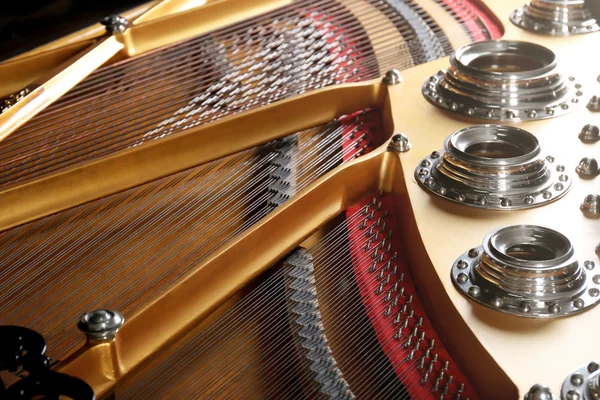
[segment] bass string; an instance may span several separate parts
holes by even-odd
[[[114,259],[112,260],[107,259],[106,262],[109,263],[115,263],[115,261]],[[148,246],[148,243],[144,243],[144,248],[147,244]],[[217,246],[220,243],[217,243],[213,248]],[[65,252],[67,252],[71,249],[66,249]],[[121,263],[121,260],[116,260],[119,263]],[[61,313],[65,310],[61,308]],[[139,227],[139,229],[143,229],[143,227]],[[255,164],[251,162],[250,162],[249,164]],[[106,296],[106,293],[103,294]],[[139,245],[141,246],[141,242]],[[100,240],[99,238],[98,241]],[[264,200],[263,198],[262,200]],[[137,226],[136,228],[138,228]],[[79,255],[78,253],[77,255]],[[94,253],[93,255],[95,255]]]
[[[237,314],[231,311],[226,313],[213,323],[202,330],[198,334],[188,333],[192,340],[188,341],[182,341],[183,345],[175,355],[177,367],[163,370],[153,369],[142,379],[136,380],[134,385],[123,395],[141,395],[140,388],[149,388],[149,382],[158,382],[158,378],[167,381],[173,380],[179,375],[179,371],[188,369],[193,358],[188,355],[192,352],[200,352],[214,347],[221,339],[222,333],[228,330],[235,330]],[[268,302],[263,306],[257,300],[262,297],[273,298],[269,293],[274,282],[281,282],[282,273],[279,271],[262,283],[258,287],[242,297],[234,307],[240,315],[254,315],[253,319],[262,319],[274,311],[275,302]],[[337,234],[344,228],[342,223],[326,234],[326,236],[316,244],[323,246],[327,239]],[[255,332],[259,327],[255,326],[241,339],[245,339]],[[244,347],[234,342],[231,350]],[[183,358],[179,357],[180,352],[189,356]],[[203,379],[198,374],[194,373],[198,380]],[[212,341],[203,340],[211,335]],[[223,360],[223,354],[219,357]],[[221,334],[215,335],[216,331]]]
[[[337,258],[332,256],[331,258],[335,259]],[[346,268],[349,266],[347,265],[343,266]],[[325,268],[325,266],[322,266],[322,268]],[[315,256],[315,258],[316,260],[317,256]],[[325,242],[325,240],[322,241]],[[330,265],[329,267],[331,267]],[[238,347],[237,345],[236,347]],[[275,388],[274,390],[276,390]]]

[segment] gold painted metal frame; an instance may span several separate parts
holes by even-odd
[[[137,9],[129,13],[133,19],[123,33],[94,37],[99,30],[93,28],[63,41],[67,43],[82,39],[81,41],[56,48],[56,43],[48,45],[47,50],[41,53],[35,52],[27,58],[18,57],[10,61],[0,64],[0,97],[6,97],[26,88],[27,94],[13,105],[0,114],[0,141],[2,140],[58,99],[96,69],[108,62],[136,56],[170,44],[185,40],[265,13],[291,3],[293,0],[212,0],[201,6],[189,8],[190,0],[163,0],[154,3],[144,11]]]
[[[57,366],[57,370],[79,377],[89,382],[100,397],[198,324],[237,290],[324,224],[354,203],[378,190],[393,193],[401,222],[406,254],[423,301],[446,345],[484,399],[520,399],[534,383],[544,382],[552,385],[555,392],[572,369],[600,354],[600,342],[581,336],[581,332],[594,332],[600,308],[573,317],[548,321],[527,320],[500,314],[469,302],[452,287],[449,271],[453,261],[467,246],[478,245],[483,235],[499,226],[521,223],[549,225],[569,234],[576,246],[591,257],[600,235],[600,227],[581,215],[578,206],[586,193],[594,190],[593,181],[578,181],[564,198],[548,206],[511,213],[470,209],[432,197],[420,189],[413,176],[414,168],[424,155],[440,147],[443,139],[452,132],[476,122],[459,119],[428,104],[420,93],[423,81],[448,64],[447,58],[403,72],[404,84],[385,86],[377,80],[322,89],[184,132],[1,191],[0,201],[5,211],[0,217],[0,229],[5,229],[286,135],[305,128],[327,122],[339,115],[367,107],[381,108],[385,136],[404,131],[412,141],[412,150],[399,154],[389,151],[385,145],[367,155],[339,167],[314,183],[238,238],[226,244],[138,313],[129,317],[114,341],[101,343],[89,342]],[[561,38],[539,36],[519,30],[508,22],[509,12],[521,5],[522,0],[487,1],[487,5],[503,20],[508,39],[533,41],[549,47],[556,53],[563,68],[577,75],[587,96],[600,91],[593,65],[581,61],[586,49],[597,46],[600,34]],[[600,123],[600,117],[586,110],[582,103],[574,113],[556,119],[523,123],[519,126],[535,134],[547,150],[567,158],[567,168],[575,167],[577,160],[590,148],[578,141],[577,132],[583,123]],[[554,346],[562,341],[569,346]]]

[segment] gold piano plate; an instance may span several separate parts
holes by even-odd
[[[472,125],[486,123],[434,107],[421,93],[424,82],[450,64],[446,57],[401,71],[402,83],[384,84],[384,76],[369,81],[324,87],[198,126],[37,177],[0,188],[0,229],[6,232],[41,219],[286,136],[322,124],[354,111],[372,108],[379,110],[385,143],[369,153],[341,164],[317,179],[238,236],[219,247],[189,271],[142,305],[133,315],[127,315],[114,340],[86,342],[53,368],[57,371],[85,380],[101,398],[157,360],[189,333],[219,317],[242,289],[302,243],[306,247],[318,240],[322,228],[351,207],[380,191],[391,195],[399,223],[405,257],[423,305],[447,349],[482,399],[524,399],[534,384],[548,385],[556,397],[560,395],[563,382],[584,365],[600,358],[600,343],[594,336],[600,311],[597,307],[566,318],[543,319],[521,318],[474,303],[454,287],[450,270],[460,255],[479,245],[488,233],[509,225],[540,225],[567,235],[581,260],[594,261],[586,272],[594,275],[600,264],[595,250],[600,240],[600,225],[579,209],[586,196],[598,192],[595,179],[582,179],[574,172],[580,160],[596,151],[593,144],[582,142],[577,136],[585,124],[600,125],[600,116],[586,107],[588,99],[600,93],[599,69],[586,54],[597,47],[600,33],[570,36],[540,36],[511,24],[509,15],[523,4],[523,0],[486,0],[484,5],[503,23],[504,39],[533,42],[553,50],[564,70],[573,71],[582,87],[581,101],[570,103],[570,113],[551,119],[505,123],[533,133],[546,154],[559,158],[572,187],[562,198],[542,206],[514,211],[500,211],[469,207],[434,196],[422,188],[413,173],[427,155],[441,148],[446,136]],[[173,23],[156,21],[166,39],[175,32]],[[140,29],[128,39],[143,44],[151,31]],[[410,139],[410,150],[398,151],[398,133]],[[432,0],[417,0],[421,7],[435,13],[437,3]],[[457,47],[466,44],[468,38],[463,33],[451,36]],[[131,51],[146,51],[144,44],[134,45]]]

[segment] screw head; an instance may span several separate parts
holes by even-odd
[[[526,395],[524,400],[553,400],[553,396],[551,391],[549,387],[541,384],[537,384],[532,387]]]
[[[460,283],[466,283],[468,280],[468,276],[464,273],[460,273],[457,277],[457,281]]]
[[[400,133],[393,136],[391,141],[388,147],[388,149],[400,152],[404,152],[409,151],[412,147],[412,145],[408,137],[404,134]]]
[[[127,29],[129,22],[126,18],[118,15],[113,15],[102,18],[101,22],[106,28],[107,32],[112,35],[117,34],[123,33]]]
[[[103,309],[99,309],[83,314],[79,319],[77,326],[89,339],[102,340],[112,340],[115,336],[118,330],[124,324],[124,318],[119,312]]]
[[[587,367],[588,372],[592,373],[598,370],[600,367],[596,362],[590,362]]]
[[[493,298],[491,302],[494,306],[499,308],[503,306],[503,299],[497,296]]]
[[[476,249],[474,248],[470,250],[469,251],[468,253],[469,257],[474,258],[478,256],[479,255],[479,251]]]
[[[585,179],[594,177],[599,174],[599,166],[597,160],[593,158],[583,157],[577,166],[576,171],[579,176]]]
[[[531,307],[529,303],[530,302],[524,301],[520,303],[519,310],[524,313],[528,313],[531,311]]]
[[[481,291],[482,290],[478,287],[480,286],[472,285],[468,290],[469,295],[474,296],[472,297],[477,297],[480,295]]]
[[[583,383],[584,379],[582,375],[580,374],[573,374],[570,379],[571,383],[576,386],[580,386]]]
[[[401,83],[402,83],[403,79],[399,70],[395,69],[390,69],[392,70],[387,71],[383,79],[383,83],[387,84],[388,85],[395,85]]]

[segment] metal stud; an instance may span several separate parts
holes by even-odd
[[[589,124],[586,124],[581,130],[579,134],[579,138],[582,142],[587,143],[592,143],[597,141],[600,140],[600,130],[597,126]]]
[[[579,163],[576,169],[576,171],[581,178],[587,179],[592,178],[596,176],[600,173],[598,162],[593,158],[583,157]]]
[[[397,134],[393,136],[388,146],[388,150],[399,152],[404,152],[408,151],[413,147],[409,139],[406,135],[401,133],[402,134]]]
[[[600,213],[600,195],[595,194],[591,194],[586,196],[583,202],[580,207],[581,211],[587,216],[592,217],[597,217]]]
[[[103,341],[112,340],[124,322],[124,318],[119,312],[103,309],[93,311],[83,314],[79,319],[77,326],[89,339]]]
[[[389,85],[395,85],[403,82],[403,79],[401,74],[399,70],[395,69],[392,69],[387,71],[382,81],[386,84]]]
[[[594,94],[588,103],[587,108],[591,111],[596,112],[600,111],[600,98]]]
[[[525,396],[525,400],[553,400],[554,398],[552,393],[549,387],[541,384],[537,384],[533,386]]]
[[[106,26],[107,33],[111,35],[124,33],[127,28],[130,22],[125,18],[121,16],[115,15],[104,17],[101,21],[102,25]]]

